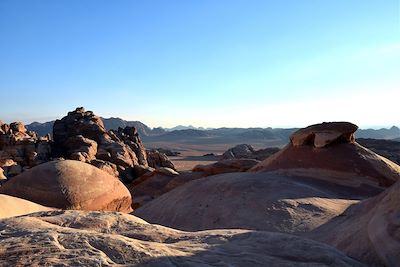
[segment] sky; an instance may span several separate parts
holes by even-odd
[[[337,0],[333,1],[313,0],[157,0],[121,0],[117,1],[91,0],[0,0],[0,119],[4,121],[43,122],[62,117],[80,105],[104,117],[120,117],[127,120],[139,120],[152,127],[172,127],[180,124],[208,127],[301,127],[324,121],[350,121],[362,127],[387,127],[400,124],[400,0]]]

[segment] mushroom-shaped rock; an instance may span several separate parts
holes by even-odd
[[[118,179],[99,169],[89,164],[77,161],[69,160],[60,160],[46,163],[35,167],[15,177],[3,185],[0,189],[0,193],[14,196],[22,198],[50,207],[54,207],[64,209],[97,210],[131,212],[131,196],[128,190]]]
[[[305,177],[315,178],[355,188],[359,188],[360,191],[371,195],[375,195],[394,183],[400,179],[400,166],[364,147],[354,141],[353,133],[358,127],[349,123],[341,123],[324,123],[307,127],[296,132],[292,135],[290,143],[280,151],[253,167],[250,171],[263,172],[268,172],[272,171],[287,175]]]
[[[356,125],[348,122],[324,122],[324,123],[312,125],[297,131],[291,135],[290,140],[293,146],[309,145],[310,143],[316,147],[324,147],[336,141],[340,142],[349,143],[354,142],[354,132],[359,128]]]
[[[30,201],[8,195],[0,194],[0,219],[5,218],[23,215],[36,212],[45,211],[49,211],[54,210],[54,209],[37,204]]]

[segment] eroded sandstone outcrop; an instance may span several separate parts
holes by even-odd
[[[291,144],[294,146],[311,145],[318,148],[324,147],[335,142],[347,143],[351,143],[355,141],[354,134],[359,127],[349,122],[324,122],[324,123],[312,125],[301,129],[292,134],[290,137]]]
[[[127,126],[116,131],[111,130],[107,131],[104,126],[102,119],[91,111],[87,111],[83,108],[77,108],[76,110],[68,113],[68,115],[60,120],[56,120],[54,124],[53,134],[54,140],[54,156],[57,156],[89,163],[111,174],[121,178],[125,182],[129,183],[138,177],[134,170],[135,166],[149,167],[165,167],[174,168],[174,166],[167,156],[160,153],[151,153],[147,152],[135,128]]]
[[[400,179],[400,166],[362,146],[355,142],[353,135],[357,128],[354,124],[342,122],[324,123],[307,127],[292,134],[288,145],[280,151],[260,163],[251,169],[251,171],[260,172],[275,172],[287,175],[305,177],[311,177],[335,183],[349,187],[358,188],[360,192],[372,195],[376,194],[393,184]]]
[[[7,177],[9,178],[19,174],[29,168],[48,161],[51,157],[51,151],[50,136],[38,137],[36,133],[27,130],[21,122],[14,122],[9,125],[0,121],[0,168],[4,171],[0,171],[0,175],[2,178]]]
[[[316,131],[309,131],[309,137],[305,137],[304,131],[300,130],[302,139],[308,142],[297,142],[297,133],[294,134],[295,144],[291,142],[279,152],[261,162],[246,172],[229,173],[192,180],[164,194],[136,210],[135,214],[151,222],[185,230],[200,230],[222,228],[240,228],[295,233],[309,232],[339,215],[350,205],[367,198],[375,196],[400,179],[400,167],[394,163],[357,144],[351,136],[356,127],[342,127],[338,124],[336,139],[330,140],[324,147],[315,146]],[[334,131],[335,124],[327,123],[313,128],[323,132],[326,125],[329,131]],[[213,166],[207,166],[212,170]]]

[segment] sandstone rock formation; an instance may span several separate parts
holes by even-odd
[[[6,233],[2,236],[0,252],[0,266],[22,266],[26,265],[43,266],[109,266],[113,265],[136,266],[266,266],[281,266],[294,267],[317,266],[358,267],[365,266],[351,258],[346,256],[341,252],[327,245],[306,239],[284,234],[243,230],[219,230],[199,232],[183,232],[161,226],[149,224],[142,220],[133,216],[119,213],[100,212],[64,211],[53,211],[0,220],[0,233]]]
[[[400,260],[400,193],[400,182],[398,182],[377,196],[351,206],[342,214],[308,234],[307,237],[327,243],[334,246],[343,251],[348,255],[361,261],[371,266],[383,266],[392,267],[399,266]]]
[[[68,115],[60,120],[56,120],[54,124],[53,134],[54,140],[54,156],[63,157],[89,163],[111,174],[119,177],[126,182],[130,182],[138,177],[133,170],[134,166],[168,167],[174,169],[174,165],[165,155],[157,154],[149,154],[145,149],[136,129],[133,127],[118,128],[118,131],[107,131],[104,126],[102,119],[90,111],[87,111],[83,108],[77,108],[76,110],[68,113]]]
[[[400,179],[400,167],[391,161],[376,154],[370,150],[363,147],[354,141],[353,133],[358,127],[349,123],[322,123],[324,124],[315,125],[302,129],[294,133],[291,137],[291,142],[284,148],[280,151],[254,167],[250,171],[265,172],[269,172],[273,171],[285,175],[309,177],[325,180],[350,187],[355,187],[367,194],[373,195],[380,192]]]
[[[294,146],[311,145],[318,148],[324,147],[335,142],[350,143],[354,142],[354,134],[358,127],[352,123],[346,122],[328,122],[330,123],[323,122],[325,123],[312,125],[297,131],[290,136],[290,140],[292,145]]]
[[[47,161],[50,159],[51,155],[50,136],[42,137],[38,137],[36,133],[27,130],[21,122],[14,122],[9,125],[0,121],[0,168],[4,170],[0,176],[9,178],[19,174],[26,169],[37,165]]]
[[[199,230],[236,228],[260,230],[290,233],[298,233],[307,232],[312,230],[340,214],[350,205],[358,201],[348,199],[356,199],[361,197],[356,190],[350,190],[345,187],[331,184],[327,182],[312,179],[287,177],[280,175],[265,173],[228,173],[194,180],[181,185],[151,201],[134,211],[134,214],[150,222],[182,230]]]
[[[245,173],[231,173],[194,180],[181,186],[140,207],[135,214],[151,222],[185,230],[199,230],[221,228],[242,228],[293,233],[308,232],[325,223],[342,212],[355,201],[377,195],[400,178],[400,167],[386,159],[355,143],[351,134],[356,128],[350,125],[324,123],[307,130],[294,133],[291,140],[295,140],[278,153],[268,158]],[[324,127],[331,132],[337,132],[336,139],[316,138],[325,142],[325,146],[321,147],[321,141],[315,148],[315,139],[318,134],[327,132]]]
[[[131,196],[127,188],[116,178],[106,173],[91,165],[77,161],[69,160],[59,160],[42,164],[31,169],[15,177],[0,187],[0,193],[26,199],[45,206],[63,209],[102,210],[129,212],[131,211]]]
[[[43,211],[50,211],[55,209],[47,207],[46,207],[23,199],[7,195],[1,194],[0,195],[0,219],[5,218],[23,215],[36,212]]]

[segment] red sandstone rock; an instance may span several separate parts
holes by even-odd
[[[262,172],[275,172],[293,176],[311,177],[317,179],[323,180],[351,187],[355,187],[362,191],[379,192],[385,188],[393,184],[400,179],[400,166],[360,145],[353,141],[353,133],[357,128],[355,125],[347,123],[324,123],[302,129],[293,134],[291,138],[291,142],[279,152],[263,161],[251,169],[251,171]],[[341,135],[335,135],[336,139],[323,142],[324,146],[317,145],[315,141],[318,135],[327,132],[332,132],[341,133]]]
[[[67,160],[54,161],[39,165],[15,177],[0,187],[0,193],[22,198],[29,200],[42,205],[52,207],[64,209],[99,210],[103,210],[127,212],[131,212],[131,196],[127,188],[116,178],[106,173],[91,165],[77,161]]]
[[[312,145],[319,148],[326,146],[337,141],[343,143],[350,143],[354,142],[354,133],[358,128],[357,126],[351,123],[347,122],[323,122],[325,123],[312,125],[297,131],[291,135],[290,140],[293,146]]]

